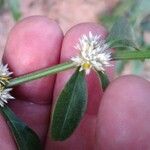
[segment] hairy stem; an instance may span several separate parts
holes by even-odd
[[[133,60],[137,59],[141,60],[146,59],[150,59],[150,50],[147,50],[143,51],[126,51],[118,52],[114,54],[113,53],[112,59],[113,61],[118,60]]]
[[[69,69],[74,68],[76,67],[74,63],[70,61],[70,62],[63,63],[55,66],[44,69],[31,73],[21,76],[11,79],[8,85],[6,86],[8,87],[12,87],[18,85],[34,80],[50,75],[55,74],[59,72],[61,72]],[[121,60],[129,60],[140,59],[138,60],[150,59],[150,50],[146,50],[144,51],[130,51],[118,52],[112,55],[112,61]]]
[[[12,87],[18,85],[34,80],[50,75],[55,74],[59,72],[63,71],[76,67],[73,62],[68,62],[64,63],[51,67],[37,71],[21,76],[11,79],[8,85],[6,86],[8,87]]]

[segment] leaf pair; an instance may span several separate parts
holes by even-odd
[[[55,106],[55,108],[52,117],[51,131],[51,135],[54,140],[64,140],[70,136],[73,132],[79,123],[86,109],[87,101],[87,96],[86,83],[84,74],[83,70],[81,73],[77,68],[77,70],[68,82],[59,97]],[[126,47],[138,49],[136,44],[135,43],[135,39],[133,31],[126,17],[121,17],[113,26],[109,35],[107,38],[107,42],[109,42],[111,48],[121,47],[122,48]],[[101,72],[97,72],[98,75],[100,79],[103,90],[105,90],[109,83],[109,82],[108,78],[106,74]]]
[[[64,140],[70,136],[76,128],[85,112],[87,104],[87,93],[85,77],[83,70],[81,73],[78,69],[76,71],[70,79],[63,90],[62,91],[56,103],[52,117],[51,130],[51,135],[54,140]],[[122,17],[115,23],[107,39],[107,43],[108,41],[111,47],[115,48],[116,47],[132,47],[136,49],[137,49],[137,46],[134,41],[133,31],[125,17]],[[109,82],[108,78],[106,74],[101,72],[97,72],[98,75],[100,79],[103,90],[105,90],[109,83]]]

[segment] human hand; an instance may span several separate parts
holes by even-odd
[[[52,101],[56,99],[65,84],[73,72],[73,71],[67,71],[60,73],[56,76],[51,76],[27,83],[16,88],[14,88],[14,95],[16,99],[9,104],[12,110],[38,134],[43,144],[44,150],[95,150],[93,149],[102,150],[118,150],[122,149],[127,150],[143,150],[150,149],[149,139],[150,135],[150,126],[149,128],[150,121],[149,117],[150,111],[149,102],[150,92],[150,85],[148,81],[135,76],[124,76],[112,82],[104,94],[99,86],[97,76],[93,73],[87,76],[89,93],[89,102],[87,111],[79,126],[70,138],[63,142],[52,141],[49,137],[48,131],[49,125],[49,120],[52,108]],[[106,37],[106,30],[102,27],[93,23],[85,23],[77,25],[70,29],[64,37],[60,28],[55,22],[44,17],[37,16],[25,19],[16,25],[12,30],[8,38],[3,59],[5,63],[8,63],[11,70],[14,74],[16,76],[54,65],[67,60],[77,52],[73,47],[76,43],[81,35],[89,32],[90,31],[95,34],[100,34]],[[2,116],[0,116],[0,120],[1,124],[0,129],[0,150],[17,150],[16,146],[12,136],[6,123]],[[113,74],[113,70],[108,69],[108,73],[112,78]]]

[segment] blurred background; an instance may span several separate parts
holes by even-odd
[[[1,57],[4,49],[6,40],[9,32],[16,22],[23,18],[34,15],[44,15],[57,21],[61,27],[64,33],[71,27],[76,24],[83,22],[96,22],[103,25],[110,31],[112,25],[116,22],[119,17],[125,16],[129,21],[134,31],[136,36],[135,38],[137,43],[141,50],[145,50],[150,49],[150,0],[0,0],[0,57]],[[139,75],[149,80],[150,80],[150,60],[138,60],[134,61],[118,61],[116,64],[116,76],[123,74],[134,74]],[[126,49],[116,49],[119,51]]]

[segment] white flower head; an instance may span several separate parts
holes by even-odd
[[[8,88],[6,89],[2,89],[4,90],[0,91],[0,106],[3,107],[4,107],[4,104],[8,102],[8,99],[14,99],[14,97],[10,95],[10,90],[11,92],[12,88]]]
[[[10,83],[9,82],[10,76],[12,73],[13,72],[9,72],[8,65],[3,65],[1,62],[0,67],[0,106],[3,107],[6,102],[7,104],[7,100],[9,99],[13,99],[15,98],[10,95],[10,90],[11,92],[12,88],[5,88],[6,84]]]
[[[78,56],[70,58],[77,66],[81,66],[80,67],[79,71],[85,70],[86,74],[89,74],[91,69],[94,69],[98,71],[105,71],[104,67],[109,66],[111,66],[110,62],[111,58],[111,52],[109,46],[102,37],[97,35],[93,36],[91,32],[90,31],[88,36],[84,35],[83,35],[81,39],[79,39],[79,43],[76,44],[75,49],[79,50],[80,51]]]
[[[0,76],[5,76],[9,77],[12,73],[13,72],[10,72],[8,68],[8,64],[4,65],[1,63],[0,64]]]

